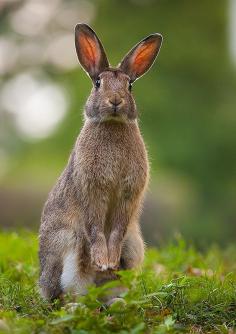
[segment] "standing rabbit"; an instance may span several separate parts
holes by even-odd
[[[75,28],[75,45],[80,64],[89,75],[93,84],[91,93],[86,103],[84,112],[85,121],[69,159],[68,164],[50,193],[42,214],[40,230],[40,247],[39,254],[41,271],[39,283],[42,296],[51,300],[68,291],[75,293],[84,293],[88,284],[92,283],[99,284],[99,272],[112,273],[119,268],[124,269],[136,267],[142,263],[144,255],[144,246],[139,225],[139,216],[149,175],[149,170],[147,154],[141,134],[138,126],[136,105],[131,91],[133,82],[145,73],[152,65],[159,51],[162,41],[162,36],[158,34],[152,34],[141,41],[126,55],[117,68],[110,68],[103,46],[93,30],[87,24],[78,24]]]

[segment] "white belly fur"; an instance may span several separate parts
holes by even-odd
[[[63,269],[61,277],[61,282],[60,282],[63,292],[68,292],[70,291],[76,294],[86,294],[86,287],[87,285],[92,283],[93,279],[94,278],[90,276],[90,277],[86,279],[85,277],[82,279],[79,274],[78,263],[78,256],[75,250],[76,249],[69,249],[64,258],[63,265]]]
[[[61,277],[61,286],[64,292],[65,291],[74,290],[75,287],[78,280],[77,265],[77,255],[75,251],[71,250],[65,255],[63,263],[63,271]]]

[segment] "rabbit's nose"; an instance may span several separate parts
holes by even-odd
[[[122,98],[116,95],[114,96],[109,98],[109,100],[108,100],[111,105],[115,107],[119,106],[122,102]]]

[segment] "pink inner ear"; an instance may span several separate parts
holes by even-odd
[[[133,61],[132,68],[133,72],[137,75],[141,75],[142,74],[148,69],[152,62],[156,54],[157,46],[157,45],[156,41],[149,41],[138,47],[133,56]]]
[[[81,51],[80,53],[83,60],[84,65],[89,69],[94,68],[99,58],[98,48],[95,40],[88,35],[81,32],[79,35],[78,40],[80,47]]]

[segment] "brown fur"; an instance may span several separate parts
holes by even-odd
[[[76,293],[83,293],[89,283],[99,284],[107,279],[115,278],[115,270],[137,267],[142,263],[144,254],[144,246],[138,222],[146,187],[148,182],[149,169],[147,155],[143,140],[138,127],[136,106],[132,94],[129,89],[130,76],[119,69],[113,69],[107,68],[107,61],[99,58],[101,44],[94,32],[85,25],[80,25],[76,29],[78,35],[82,29],[83,35],[76,47],[82,66],[84,57],[81,41],[87,41],[87,33],[94,46],[98,45],[93,54],[98,54],[98,64],[90,64],[86,57],[86,68],[94,83],[99,75],[100,81],[100,87],[94,87],[85,107],[85,122],[65,169],[50,193],[42,214],[40,233],[40,248],[39,252],[41,272],[39,282],[42,294],[45,298],[54,299],[67,290],[71,290]],[[102,48],[102,57],[106,57]]]

